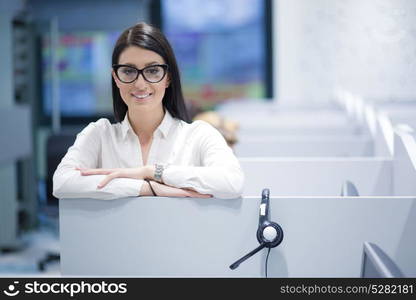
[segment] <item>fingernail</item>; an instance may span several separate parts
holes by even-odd
[[[102,185],[98,185],[97,188],[100,189],[102,188]]]

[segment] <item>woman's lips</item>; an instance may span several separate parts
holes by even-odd
[[[132,94],[133,97],[139,100],[142,100],[147,98],[151,96],[153,94],[149,93],[145,93],[147,94]]]

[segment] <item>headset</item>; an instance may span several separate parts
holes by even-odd
[[[257,231],[257,239],[260,244],[258,247],[229,266],[233,270],[237,268],[241,263],[255,254],[264,248],[273,248],[278,246],[282,242],[284,234],[283,235],[283,230],[280,225],[276,223],[269,220],[270,209],[269,207],[270,189],[263,189],[262,194],[261,202],[260,204],[259,223]]]

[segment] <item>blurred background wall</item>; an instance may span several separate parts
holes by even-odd
[[[416,2],[411,0],[361,0],[332,1],[328,0],[298,0],[288,1],[274,1],[274,16],[273,23],[275,54],[275,78],[274,85],[278,88],[277,99],[280,103],[324,102],[332,99],[336,88],[342,88],[372,100],[400,99],[414,101],[416,93],[415,81],[416,77]]]

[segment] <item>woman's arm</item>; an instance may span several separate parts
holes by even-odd
[[[217,198],[237,198],[241,196],[244,183],[244,175],[239,163],[232,150],[226,143],[222,135],[214,128],[205,122],[199,121],[197,134],[200,136],[197,146],[201,157],[201,166],[196,167],[192,166],[169,165],[164,171],[162,176],[163,182],[168,185],[180,188],[188,188],[203,194],[211,194]]]
[[[244,182],[244,175],[238,161],[220,133],[207,123],[199,121],[200,123],[198,135],[200,136],[195,146],[201,158],[201,166],[196,167],[192,166],[188,166],[170,165],[164,172],[162,178],[165,185],[161,185],[162,194],[157,196],[188,197],[200,197],[233,198],[237,198],[241,196]],[[86,178],[98,178],[96,184],[101,192],[105,190],[116,182],[123,179],[140,180],[143,185],[143,179],[154,180],[154,166],[147,166],[139,168],[105,169],[87,168],[79,168],[80,175]],[[146,187],[141,187],[143,196],[151,195]],[[197,192],[194,194],[189,194],[189,192]]]
[[[94,123],[90,123],[82,132],[78,134],[75,143],[71,146],[54,173],[53,180],[53,195],[58,198],[91,198],[107,200],[132,196],[139,196],[143,184],[143,180],[130,178],[117,178],[113,180],[103,188],[98,188],[99,183],[103,181],[106,175],[102,175],[82,176],[81,171],[76,168],[97,168],[101,149],[100,131],[111,125],[106,119],[101,119]]]
[[[212,196],[213,195],[205,194],[201,194],[195,191],[173,187],[158,182],[152,181],[147,182],[147,184],[143,184],[142,190],[144,195],[153,195],[149,185],[150,183],[156,195],[154,196],[167,197],[180,197],[203,198],[211,198]]]
[[[77,168],[80,172],[82,176],[92,176],[105,175],[105,178],[98,184],[98,188],[101,189],[117,178],[143,178],[145,179],[141,187],[140,196],[149,196],[172,197],[182,197],[205,198],[209,198],[213,195],[205,194],[201,194],[195,191],[188,189],[183,189],[166,185],[155,181],[151,181],[147,180],[151,178],[152,167],[133,168],[125,168],[103,169],[83,169]]]

